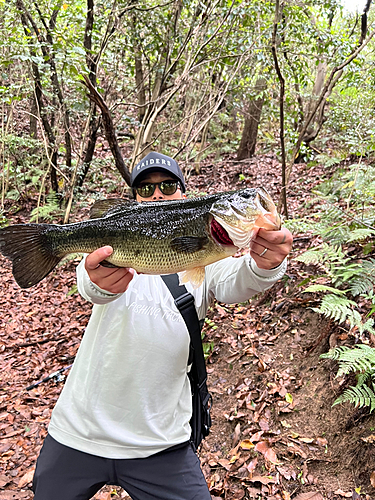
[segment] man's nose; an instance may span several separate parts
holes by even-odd
[[[160,191],[159,186],[156,186],[155,191],[153,196],[153,200],[159,200],[157,199],[161,200],[164,199],[164,196],[162,192]]]

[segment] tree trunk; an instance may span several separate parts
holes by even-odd
[[[32,94],[31,100],[31,104],[30,123],[30,137],[34,139],[37,139],[37,128],[38,122],[37,118],[38,114],[38,108],[35,96],[33,95]]]
[[[263,95],[259,96],[266,88],[266,82],[263,78],[259,78],[256,83],[255,88],[255,95],[250,101],[246,115],[244,127],[240,144],[237,154],[237,159],[241,160],[249,158],[254,155],[256,145],[258,129],[260,121],[262,109],[264,103],[264,99]]]

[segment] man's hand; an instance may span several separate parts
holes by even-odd
[[[274,268],[281,264],[281,263],[290,252],[292,247],[293,237],[289,230],[285,228],[282,228],[277,231],[261,229],[260,228],[256,236],[252,241],[250,247],[250,254],[259,268],[269,270]]]
[[[122,293],[126,291],[130,282],[134,275],[134,270],[130,268],[110,268],[99,265],[101,262],[110,256],[113,252],[113,248],[109,246],[105,246],[98,249],[87,256],[85,263],[85,268],[92,282],[102,289],[112,293]]]

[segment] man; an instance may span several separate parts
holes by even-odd
[[[211,498],[197,457],[190,444],[191,393],[187,371],[190,337],[184,321],[175,306],[172,296],[160,276],[138,275],[133,269],[104,267],[99,264],[112,253],[112,247],[105,246],[88,255],[77,268],[78,291],[95,305],[74,364],[52,415],[49,431],[38,460],[34,480],[35,500],[88,500],[105,484],[121,485],[134,500],[207,500]],[[291,249],[292,237],[288,229],[277,231],[261,230],[251,244],[250,256],[225,259],[206,267],[205,282],[195,290],[187,283],[187,288],[194,296],[198,317],[203,319],[212,296],[223,302],[232,303],[245,301],[251,296],[272,286],[285,272],[287,255]],[[173,159],[158,153],[150,153],[133,169],[131,181],[136,200],[142,202],[180,199],[185,197],[185,183],[181,170]]]

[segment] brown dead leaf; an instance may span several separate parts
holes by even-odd
[[[282,496],[283,500],[291,500],[291,498],[290,493],[289,493],[286,491],[282,491]]]
[[[18,488],[22,488],[32,482],[34,474],[35,468],[35,467],[26,472],[22,477],[19,482],[18,484]]]
[[[241,488],[236,488],[232,493],[231,499],[235,500],[239,500],[243,499],[245,495],[245,491]]]
[[[231,469],[231,462],[227,459],[223,458],[223,459],[218,460],[218,464],[222,466],[222,467],[228,471]]]
[[[304,443],[310,444],[310,443],[314,442],[314,438],[310,438],[302,437],[298,439],[300,440],[300,441]]]
[[[334,492],[337,495],[339,495],[346,498],[352,498],[352,493],[350,492],[345,493],[343,490],[339,489]]]
[[[270,462],[277,465],[278,461],[277,456],[273,449],[272,449],[266,441],[262,441],[258,443],[257,443],[254,450],[258,451],[263,454],[266,459]]]
[[[296,472],[292,467],[288,466],[279,466],[278,465],[277,470],[285,479],[289,480],[291,479],[295,480],[297,476],[297,474]]]
[[[111,492],[104,492],[97,494],[94,498],[94,500],[111,500]]]
[[[22,492],[18,490],[8,490],[6,491],[0,492],[0,500],[25,500],[30,498],[30,493],[28,492]]]
[[[7,484],[10,482],[10,478],[9,480],[5,475],[0,475],[0,488],[2,488]]]
[[[252,473],[255,469],[258,463],[258,459],[257,458],[253,459],[247,466],[247,469],[249,473]]]
[[[250,437],[250,441],[255,442],[261,441],[259,440],[261,439],[263,434],[264,434],[264,431],[259,431],[257,432]]]
[[[255,450],[258,451],[264,455],[267,451],[269,448],[269,446],[267,442],[265,441],[261,441],[257,443],[255,447]]]
[[[235,428],[232,440],[232,448],[236,447],[240,440],[241,431],[240,424],[241,423],[238,423]]]
[[[370,480],[372,487],[374,487],[375,489],[375,471],[373,472],[372,472],[370,476]]]
[[[306,493],[301,493],[296,496],[293,500],[324,500],[323,496],[318,492],[308,492]]]
[[[279,462],[276,454],[272,448],[269,448],[265,454],[266,455],[264,455],[267,460],[273,464],[278,464]]]
[[[247,479],[251,482],[260,482],[265,485],[276,483],[276,479],[274,477],[268,476],[252,476],[254,477]]]
[[[318,445],[323,447],[327,445],[328,444],[328,440],[324,438],[318,437],[316,440],[316,442]]]

